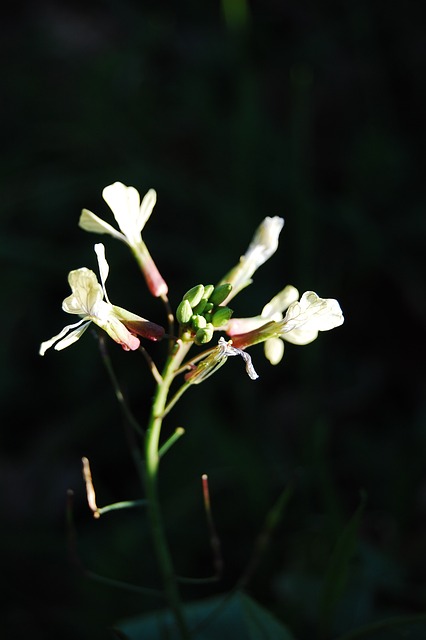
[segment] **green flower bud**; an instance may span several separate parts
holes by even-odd
[[[209,299],[210,295],[213,293],[214,289],[214,285],[213,284],[209,284],[204,286],[204,297],[207,299]]]
[[[204,314],[208,313],[213,310],[214,305],[213,303],[209,301],[206,305],[204,310]]]
[[[191,323],[194,329],[196,330],[205,328],[207,323],[205,318],[201,315],[197,315],[193,314],[191,318]]]
[[[176,313],[176,318],[180,324],[187,324],[191,319],[193,313],[191,305],[187,299],[183,299],[178,306]]]
[[[233,311],[228,307],[224,306],[225,307],[219,307],[215,313],[214,313],[211,321],[214,327],[220,327],[226,324],[230,319],[232,315]]]
[[[205,295],[197,305],[193,306],[193,312],[196,314],[202,314],[204,311],[208,303],[206,298]]]
[[[187,300],[190,303],[191,307],[195,307],[201,300],[204,294],[204,285],[199,284],[187,291],[183,297],[183,300]]]
[[[232,289],[232,285],[229,283],[225,283],[215,287],[213,292],[208,300],[215,305],[220,305],[228,296]]]
[[[195,341],[198,345],[205,344],[211,341],[211,340],[213,336],[214,329],[212,324],[208,323],[205,328],[201,328],[196,332]]]

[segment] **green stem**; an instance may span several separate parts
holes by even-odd
[[[175,346],[166,363],[162,375],[162,380],[157,386],[145,439],[145,487],[154,546],[162,575],[166,596],[175,619],[182,640],[190,640],[190,634],[184,617],[175,574],[164,527],[160,506],[158,488],[158,472],[160,457],[159,448],[161,429],[169,390],[177,370],[181,365],[184,358],[192,345],[192,342],[186,343],[179,341]]]

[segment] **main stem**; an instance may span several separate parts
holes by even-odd
[[[190,633],[184,617],[174,569],[164,527],[160,505],[158,488],[159,446],[162,423],[169,390],[177,370],[181,365],[192,343],[183,343],[179,341],[175,346],[165,365],[162,375],[162,381],[158,383],[153,403],[145,440],[145,487],[154,546],[162,575],[165,592],[182,640],[190,640]]]

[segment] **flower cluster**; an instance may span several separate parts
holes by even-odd
[[[266,356],[273,365],[281,361],[284,351],[284,341],[298,345],[305,345],[315,340],[321,331],[328,331],[342,324],[344,320],[340,306],[335,299],[322,299],[314,291],[307,291],[300,297],[296,288],[289,284],[266,304],[260,314],[249,318],[232,318],[233,312],[227,305],[239,292],[252,283],[252,276],[276,251],[284,220],[277,216],[265,218],[256,231],[248,248],[235,267],[229,271],[217,285],[197,285],[186,292],[177,308],[176,315],[180,327],[179,338],[182,342],[203,345],[211,341],[215,331],[223,331],[231,338],[227,343],[222,335],[217,346],[196,359],[198,366],[191,366],[185,378],[189,383],[199,384],[222,366],[230,356],[239,355],[243,357],[248,375],[254,380],[258,377],[245,350],[251,346],[263,342]],[[91,269],[81,268],[70,272],[68,279],[72,293],[62,302],[64,312],[80,316],[79,322],[67,326],[57,335],[41,344],[40,351],[41,356],[51,347],[61,350],[77,341],[92,322],[96,324],[126,350],[136,350],[140,345],[139,336],[152,340],[159,340],[166,334],[162,327],[111,303],[106,292],[105,284],[109,271],[103,244],[95,244],[101,283]],[[79,224],[86,231],[111,235],[128,245],[139,263],[150,292],[166,301],[168,288],[142,239],[141,233],[156,203],[156,192],[151,188],[141,201],[139,193],[135,188],[117,182],[103,189],[103,197],[111,209],[119,227],[119,231],[85,208],[82,212]]]

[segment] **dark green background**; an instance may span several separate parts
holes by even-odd
[[[238,2],[14,2],[1,23],[2,106],[1,205],[2,384],[1,477],[1,623],[7,638],[109,638],[108,629],[119,617],[136,614],[158,604],[84,580],[68,560],[65,519],[66,490],[74,489],[79,552],[85,566],[107,576],[148,586],[158,584],[144,516],[134,512],[115,513],[95,523],[86,506],[80,470],[81,455],[90,457],[100,504],[141,497],[126,448],[120,413],[91,332],[69,350],[38,357],[38,345],[73,319],[60,312],[69,269],[95,266],[93,243],[99,239],[76,227],[82,206],[108,216],[101,189],[116,180],[158,192],[158,203],[143,235],[168,284],[174,306],[193,284],[218,281],[246,249],[255,228],[267,214],[286,217],[278,254],[255,275],[255,283],[234,301],[235,315],[253,315],[286,283],[340,300],[346,324],[307,347],[288,346],[284,361],[273,369],[264,358],[261,345],[250,351],[261,380],[251,383],[236,357],[214,378],[188,393],[166,423],[168,431],[181,424],[187,434],[164,459],[162,487],[170,536],[181,575],[209,575],[211,562],[201,497],[200,474],[208,472],[216,524],[223,546],[225,573],[220,586],[183,589],[184,599],[200,598],[230,588],[245,568],[268,509],[291,479],[296,483],[293,497],[249,592],[289,625],[298,639],[315,637],[321,588],[332,547],[366,491],[367,503],[345,593],[335,613],[334,635],[386,616],[423,613],[425,605],[426,548],[425,391],[424,188],[425,39],[419,3],[279,1],[265,0],[235,11]],[[165,320],[160,302],[150,298],[125,246],[105,237],[111,269],[108,292],[113,301],[159,323]],[[134,410],[144,421],[153,388],[142,359],[111,344],[109,352]],[[160,362],[165,350],[155,344],[151,354]]]

